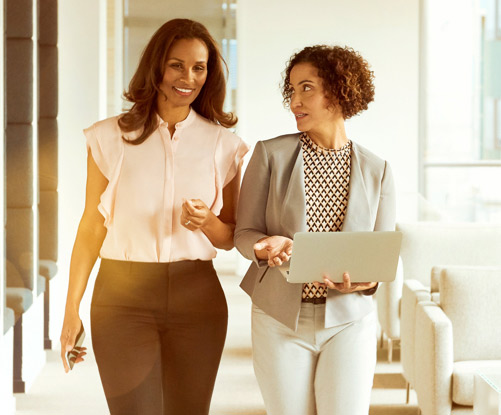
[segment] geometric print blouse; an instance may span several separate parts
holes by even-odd
[[[352,145],[351,140],[338,150],[322,148],[311,140],[306,133],[302,133],[300,137],[302,148],[304,172],[306,204],[306,223],[308,232],[336,232],[341,231],[346,211],[348,199],[351,165],[351,153]],[[302,299],[327,297],[327,288],[321,287],[316,288],[312,283],[307,283],[303,286]]]

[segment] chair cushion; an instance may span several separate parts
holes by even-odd
[[[9,308],[13,309],[16,315],[20,315],[29,309],[33,302],[33,296],[32,291],[26,288],[8,287],[6,289],[6,303]]]
[[[15,322],[15,315],[14,311],[10,308],[6,307],[4,310],[4,334],[12,327],[14,326]]]
[[[474,375],[479,371],[486,369],[497,369],[501,370],[501,360],[473,360],[471,361],[463,361],[454,363],[452,379],[452,399],[454,403],[461,405],[473,405],[474,389]]]
[[[442,271],[440,281],[440,305],[444,312],[451,321],[453,328],[454,361],[485,360],[501,360],[501,303],[498,298],[501,290],[501,268],[473,267],[448,267]]]
[[[57,274],[57,270],[58,270],[56,262],[51,260],[44,260],[40,259],[39,262],[39,274],[43,276],[45,278],[49,280],[50,280]]]

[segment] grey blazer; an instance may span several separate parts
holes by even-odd
[[[260,239],[267,236],[278,235],[286,236],[292,239],[297,231],[306,231],[306,205],[304,187],[303,159],[299,133],[277,137],[273,139],[258,142],[245,173],[240,195],[235,234],[235,245],[243,256],[253,261],[240,286],[252,298],[252,302],[269,315],[290,328],[296,331],[301,303],[302,284],[292,284],[287,282],[278,269],[268,267],[266,261],[257,260],[252,246]],[[393,178],[389,164],[353,141],[352,147],[350,184],[347,209],[343,225],[342,231],[386,231],[395,229],[395,194]],[[329,290],[326,305],[325,327],[330,327],[357,320],[373,310],[373,301],[371,297],[358,293],[342,294],[335,290]]]

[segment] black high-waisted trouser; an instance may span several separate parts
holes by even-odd
[[[207,415],[227,330],[227,307],[225,297],[211,261],[184,261],[168,263],[145,263],[102,259],[92,299],[91,316],[92,343],[109,409],[112,415]]]

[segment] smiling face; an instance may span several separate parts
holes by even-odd
[[[209,57],[209,53],[205,43],[200,40],[196,39],[180,39],[173,44],[168,53],[162,81],[159,86],[165,97],[159,93],[158,100],[159,106],[165,106],[172,108],[187,107],[192,104],[199,94],[207,78],[207,66]]]
[[[294,66],[290,73],[290,86],[291,90],[290,107],[295,116],[298,130],[306,133],[310,132],[323,131],[325,127],[337,122],[342,116],[339,111],[326,96],[322,79],[318,75],[318,69],[309,63],[299,63]]]

